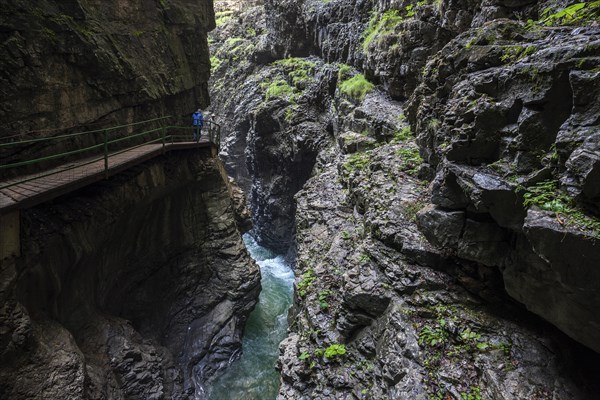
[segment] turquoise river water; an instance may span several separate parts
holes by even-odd
[[[285,338],[287,329],[287,312],[293,300],[293,285],[294,277],[292,269],[283,256],[278,255],[259,245],[250,235],[246,234],[243,239],[250,254],[260,267],[262,276],[261,282],[262,286],[258,304],[250,315],[245,328],[241,358],[232,364],[207,390],[208,400],[229,400],[233,399],[248,400],[268,400],[276,398],[279,384],[279,374],[274,368],[278,355],[278,345]]]

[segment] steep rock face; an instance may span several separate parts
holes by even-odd
[[[408,1],[366,3],[342,1],[266,2],[275,11],[266,19],[273,51],[278,56],[318,54],[328,61],[348,62],[363,69],[368,79],[379,82],[393,98],[406,98],[423,81],[413,96],[407,112],[425,160],[432,168],[424,177],[436,175],[431,201],[438,206],[420,221],[429,241],[463,259],[497,267],[503,271],[508,292],[576,339],[597,350],[598,325],[594,293],[598,278],[588,261],[597,259],[598,205],[598,188],[597,82],[598,28],[531,29],[522,22],[503,19],[523,20],[541,18],[565,7],[566,2],[522,1],[423,2],[415,3]],[[565,235],[571,238],[567,250],[579,253],[585,249],[587,258],[578,262],[566,262],[543,252],[537,233],[546,238]],[[549,211],[548,215],[534,214],[536,218],[552,218],[557,212],[559,223],[554,229],[550,219],[535,229],[529,229],[532,217],[524,224],[527,208],[533,206]],[[579,276],[573,280],[564,276],[563,270],[571,270]],[[288,21],[296,21],[296,29],[285,29]],[[480,166],[492,163],[489,169]],[[591,284],[581,286],[583,280]]]
[[[470,272],[449,260],[429,245],[417,228],[414,215],[427,199],[420,182],[395,154],[414,145],[409,143],[383,145],[360,155],[367,161],[361,166],[355,162],[355,154],[343,157],[322,167],[321,173],[310,180],[298,195],[297,228],[298,249],[296,305],[292,313],[292,334],[282,343],[279,365],[282,375],[280,397],[286,399],[309,398],[329,399],[350,398],[376,398],[409,399],[448,395],[458,399],[469,395],[493,399],[558,398],[586,399],[595,391],[588,381],[581,385],[578,375],[586,376],[584,371],[568,371],[568,359],[560,353],[565,339],[555,340],[546,325],[531,322],[531,318],[498,294],[494,287],[498,282],[493,269],[472,264]],[[481,298],[466,291],[465,287],[496,304],[509,303],[502,307],[489,307]],[[445,271],[453,271],[457,278],[452,278]],[[344,351],[335,349],[345,343]]]
[[[328,141],[330,123],[326,114],[332,93],[335,89],[336,70],[316,59],[310,60],[291,59],[286,61],[272,63],[256,43],[261,41],[255,36],[264,34],[264,16],[262,7],[252,7],[214,33],[213,61],[215,68],[212,80],[212,112],[216,114],[219,121],[227,121],[223,132],[224,140],[221,155],[229,173],[237,179],[248,194],[254,225],[254,235],[260,243],[279,251],[287,251],[293,242],[294,220],[295,209],[293,197],[309,177],[318,153]],[[261,60],[269,63],[256,65],[252,60]]]
[[[3,94],[0,109],[0,128],[3,136],[28,133],[34,136],[47,135],[73,127],[78,130],[86,126],[120,125],[160,115],[189,113],[195,106],[208,104],[207,81],[210,74],[206,33],[215,26],[212,1],[173,0],[115,1],[82,0],[65,2],[8,0],[4,2],[0,15],[0,65]]]
[[[234,115],[238,131],[229,133],[227,153],[230,168],[240,159],[253,160],[252,151],[266,151],[266,159],[280,150],[286,120],[309,119],[328,129],[334,140],[319,148],[311,178],[296,196],[297,267],[296,305],[290,314],[290,337],[282,343],[279,365],[282,375],[281,398],[474,398],[513,399],[586,398],[595,396],[594,377],[597,356],[523,309],[510,295],[588,347],[596,347],[598,313],[588,306],[596,301],[597,275],[593,266],[597,250],[595,207],[596,147],[597,28],[547,28],[518,21],[541,18],[563,8],[567,2],[541,1],[318,1],[283,1],[265,1],[268,12],[265,25],[251,35],[242,15],[241,28],[227,27],[234,33],[217,65],[229,79],[214,81],[216,90],[235,80],[219,106],[224,119]],[[277,75],[288,84],[271,88],[273,70],[284,65],[300,65],[300,60],[275,61],[287,56],[304,56],[320,65],[308,77],[330,69],[324,105],[317,114],[292,106],[302,68]],[[243,173],[252,187],[253,177],[268,176],[268,182],[285,181],[287,157],[278,157],[275,172],[262,170],[267,164],[244,164]],[[386,92],[371,91],[362,79],[353,87],[340,85],[358,72],[339,63],[350,63]],[[276,191],[253,191],[252,199],[258,203],[291,198]],[[254,127],[269,131],[276,143],[256,140]],[[407,108],[396,101],[412,96]],[[404,109],[412,129],[406,127]]]
[[[478,28],[490,21],[500,18],[522,19],[537,18],[541,11],[549,7],[558,8],[561,2],[528,0],[516,1],[495,0],[445,1],[425,1],[397,0],[359,1],[337,0],[325,2],[318,0],[288,1],[266,0],[265,5],[270,11],[267,18],[269,52],[277,57],[318,55],[328,62],[347,63],[363,71],[370,80],[381,84],[392,97],[400,99],[408,98],[421,79],[422,71],[429,57],[437,52],[454,37],[470,28]]]
[[[259,270],[247,254],[235,221],[234,204],[217,162],[204,153],[180,152],[135,168],[108,181],[91,186],[71,196],[22,212],[23,241],[21,258],[2,261],[2,312],[0,387],[2,398],[21,399],[74,397],[79,398],[191,398],[201,391],[201,385],[228,362],[232,354],[239,351],[244,322],[257,300],[260,284]]]
[[[597,288],[600,281],[592,260],[600,259],[600,226],[596,218],[599,204],[594,187],[598,186],[597,162],[599,149],[598,95],[600,31],[596,28],[562,29],[531,31],[514,22],[500,21],[485,26],[477,32],[466,32],[447,45],[427,66],[425,80],[411,99],[409,118],[416,132],[422,155],[438,172],[433,184],[432,203],[438,206],[421,215],[421,225],[429,240],[439,246],[454,251],[459,257],[501,268],[506,288],[511,295],[579,341],[598,351],[599,325]],[[482,243],[493,244],[490,249],[481,251]]]

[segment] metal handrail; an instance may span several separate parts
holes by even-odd
[[[42,142],[49,142],[55,140],[72,138],[88,134],[103,133],[102,140],[90,146],[27,160],[4,164],[0,164],[0,171],[36,164],[46,161],[78,154],[92,150],[103,148],[102,152],[92,159],[71,167],[60,168],[34,177],[15,178],[0,187],[2,189],[21,183],[68,170],[104,159],[105,174],[108,178],[109,157],[148,144],[161,142],[164,154],[166,143],[191,142],[193,126],[183,126],[167,125],[154,128],[134,134],[109,139],[108,133],[117,129],[128,128],[144,124],[167,120],[173,117],[167,116],[138,122],[85,132],[81,132],[50,137],[0,143],[0,148],[4,147],[35,144],[39,145]],[[208,130],[208,140],[218,149],[220,145],[220,125],[213,121],[206,120],[205,125]],[[109,146],[137,138],[143,138],[143,142],[130,146],[109,152]],[[167,134],[174,130],[190,130],[190,135]],[[159,134],[148,137],[143,137],[158,132]]]
[[[14,145],[19,145],[29,143],[48,141],[73,137],[89,134],[95,133],[106,132],[118,129],[131,127],[136,126],[143,124],[160,121],[172,118],[172,116],[166,116],[143,121],[140,121],[128,124],[115,126],[96,130],[79,132],[75,133],[62,135],[45,137],[41,138],[29,139],[19,141],[15,141],[0,143],[0,147],[8,147]],[[5,140],[5,138],[0,138],[0,141]]]

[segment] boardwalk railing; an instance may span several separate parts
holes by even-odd
[[[4,177],[11,176],[10,181],[0,182],[0,189],[2,189],[25,182],[97,162],[104,159],[104,168],[108,177],[109,161],[110,157],[139,148],[150,145],[161,145],[164,151],[167,145],[171,145],[175,143],[186,143],[193,145],[193,126],[178,126],[168,124],[172,117],[162,117],[144,121],[101,129],[49,137],[20,140],[0,143],[0,153],[3,161],[0,165],[0,175]],[[212,144],[218,150],[220,142],[220,125],[205,119],[202,131],[202,144]],[[18,177],[26,173],[31,172],[32,168],[45,171]],[[70,165],[52,166],[56,163],[74,162]],[[24,159],[21,154],[31,155]],[[136,131],[143,127],[141,132]],[[42,153],[36,156],[36,152]]]

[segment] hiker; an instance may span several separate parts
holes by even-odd
[[[194,112],[192,116],[193,120],[193,139],[194,141],[198,141],[200,140],[201,132],[204,121],[201,109],[199,109],[195,112]]]

